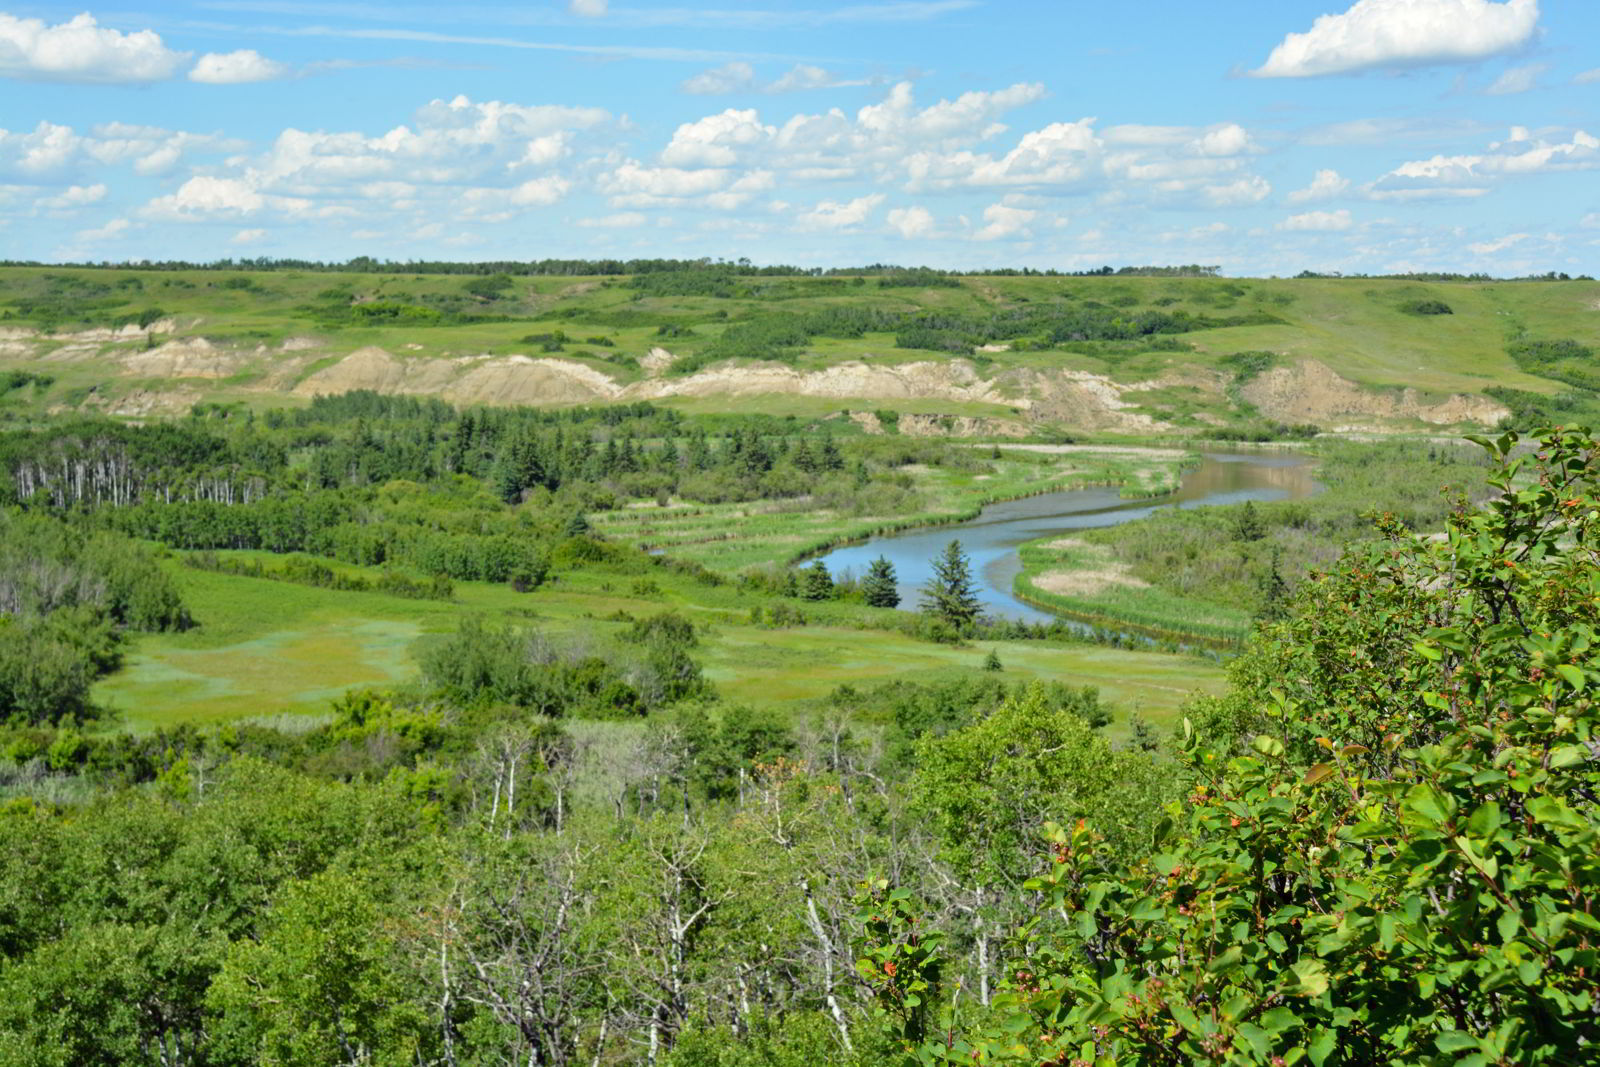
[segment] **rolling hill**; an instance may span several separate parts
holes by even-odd
[[[10,401],[134,416],[180,411],[202,401],[267,405],[356,389],[438,396],[462,404],[566,405],[648,400],[696,411],[735,409],[816,416],[845,411],[871,433],[896,422],[900,433],[1020,436],[1044,430],[1146,435],[1265,423],[1312,425],[1324,430],[1411,430],[1492,424],[1508,413],[1507,400],[1551,397],[1587,384],[1600,334],[1600,282],[1425,282],[1384,279],[1241,279],[1131,276],[741,275],[710,265],[697,270],[600,277],[18,267],[0,268],[0,368],[49,379],[48,384],[10,391]]]

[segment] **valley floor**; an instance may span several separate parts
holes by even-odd
[[[294,716],[308,725],[327,715],[330,700],[351,687],[400,685],[415,677],[418,644],[454,630],[462,614],[478,613],[525,622],[556,635],[625,629],[618,613],[639,617],[674,608],[708,629],[700,651],[707,675],[725,698],[739,704],[797,710],[846,684],[863,688],[894,681],[927,682],[981,671],[988,651],[996,651],[1009,678],[1037,678],[1098,687],[1117,712],[1112,732],[1125,732],[1130,714],[1166,724],[1194,691],[1220,692],[1223,672],[1215,663],[1201,658],[1098,646],[1035,641],[982,641],[960,646],[933,644],[892,630],[859,628],[878,612],[865,608],[805,610],[832,616],[798,628],[770,629],[748,624],[749,609],[766,598],[663,574],[632,593],[637,577],[582,570],[528,595],[486,583],[458,582],[454,603],[404,599],[375,593],[333,591],[268,580],[207,572],[173,564],[172,570],[200,626],[184,634],[141,635],[124,669],[101,682],[94,693],[126,728],[141,732],[185,722],[210,723]]]

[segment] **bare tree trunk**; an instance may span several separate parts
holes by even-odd
[[[980,1003],[986,1007],[990,1004],[989,948],[988,925],[983,912],[986,891],[980,886],[975,891],[975,906],[973,912],[973,918],[979,982],[979,993]]]
[[[834,946],[821,921],[809,883],[805,883],[804,888],[808,924],[819,944],[823,967],[823,985],[825,1002],[839,1032],[843,1046],[848,1051],[854,1051],[849,1034],[848,1024],[834,990]]]

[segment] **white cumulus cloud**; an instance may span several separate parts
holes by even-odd
[[[845,84],[863,84],[842,82],[823,68],[814,65],[798,64],[765,87],[764,91],[772,93],[781,93],[830,88]]]
[[[734,61],[708,69],[686,79],[679,87],[683,92],[694,95],[722,95],[745,92],[780,94],[813,90],[874,84],[871,79],[848,80],[821,67],[808,64],[798,64],[770,82],[760,82],[753,66],[746,61]]]
[[[126,164],[142,175],[157,175],[167,172],[186,155],[198,151],[235,151],[240,143],[179,131],[116,122],[101,124],[83,133],[70,126],[41,121],[31,132],[0,130],[0,176],[11,172],[27,178],[71,173],[79,169]]]
[[[983,212],[984,225],[973,236],[978,240],[987,241],[1013,237],[1031,237],[1030,224],[1038,217],[1039,211],[1007,205],[1003,202],[986,206]]]
[[[1359,0],[1344,13],[1319,16],[1307,32],[1288,34],[1253,75],[1261,77],[1309,77],[1384,68],[1400,68],[1473,61],[1511,52],[1528,43],[1535,33],[1539,15],[1538,0]]]
[[[1537,135],[1525,127],[1513,127],[1504,141],[1491,143],[1483,154],[1443,155],[1403,163],[1366,188],[1367,193],[1377,199],[1409,200],[1483,195],[1495,181],[1545,172],[1574,171],[1600,168],[1600,139],[1583,130],[1574,130],[1568,140],[1551,140],[1548,134]]]
[[[622,207],[652,206],[663,201],[702,197],[721,190],[729,183],[730,175],[726,169],[689,169],[669,167],[650,167],[629,159],[600,179],[600,189],[610,195],[613,206]]]
[[[39,209],[58,211],[69,211],[98,202],[106,197],[108,190],[107,186],[101,182],[90,185],[72,185],[58,194],[41,198],[35,202],[35,207]]]
[[[151,201],[142,211],[148,217],[170,219],[190,219],[217,216],[249,216],[259,213],[267,206],[268,200],[262,193],[243,180],[208,176],[198,176],[189,179],[174,193]]]
[[[76,236],[79,241],[86,242],[97,242],[115,239],[124,235],[131,227],[130,220],[122,218],[117,218],[109,221],[101,227],[79,231]]]
[[[1246,175],[1230,181],[1201,185],[1197,191],[1201,202],[1213,207],[1240,207],[1258,203],[1271,195],[1271,184],[1259,175]]]
[[[679,126],[661,155],[662,162],[670,166],[713,167],[729,166],[736,162],[742,150],[765,144],[773,138],[776,132],[774,128],[761,125],[757,111],[728,109],[719,114],[705,117]]]
[[[842,231],[853,229],[864,223],[885,199],[884,194],[871,194],[848,201],[822,200],[810,210],[802,213],[796,221],[800,229],[808,230]]]
[[[1347,192],[1351,183],[1334,169],[1321,169],[1316,172],[1308,187],[1288,193],[1287,200],[1291,203],[1305,203],[1336,198]]]
[[[188,55],[167,48],[158,34],[148,30],[125,33],[100,26],[92,15],[85,13],[54,26],[43,21],[0,14],[0,76],[38,80],[119,84],[140,84],[161,81],[171,77]]]
[[[238,230],[230,240],[231,244],[237,246],[248,246],[258,243],[266,238],[268,232],[260,227]]]
[[[284,64],[268,59],[255,50],[246,49],[227,53],[208,53],[198,60],[187,76],[191,81],[209,84],[241,84],[274,80],[286,76],[290,69]]]
[[[1523,233],[1514,233],[1488,241],[1468,244],[1469,250],[1478,255],[1490,255],[1507,249],[1527,239],[1530,235]]]
[[[924,238],[932,235],[936,227],[934,216],[925,208],[918,205],[907,208],[896,208],[889,211],[886,216],[889,226],[903,238],[910,239]]]
[[[1350,210],[1342,209],[1335,211],[1315,211],[1292,215],[1282,221],[1277,228],[1287,231],[1331,232],[1347,230],[1354,225]]]
[[[748,62],[733,61],[724,65],[708,69],[690,77],[680,85],[681,91],[694,95],[722,95],[751,90],[755,87],[756,79],[754,68]]]

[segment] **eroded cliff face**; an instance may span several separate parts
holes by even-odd
[[[1313,423],[1327,429],[1368,428],[1372,420],[1417,420],[1437,426],[1467,424],[1492,425],[1510,412],[1505,406],[1487,397],[1456,393],[1441,400],[1427,401],[1412,387],[1396,391],[1379,391],[1366,388],[1339,375],[1320,361],[1305,359],[1291,365],[1268,369],[1241,389],[1242,396],[1267,416],[1288,423]]]
[[[106,379],[84,403],[110,412],[135,415],[182,409],[216,390],[277,392],[306,397],[366,389],[388,394],[431,395],[459,404],[555,406],[688,397],[802,396],[890,407],[904,400],[987,404],[1010,409],[1012,417],[903,415],[899,431],[911,435],[985,436],[1025,434],[1037,422],[1078,430],[1148,433],[1172,429],[1173,425],[1139,408],[1152,391],[1181,383],[1226,410],[1225,377],[1202,366],[1176,369],[1149,381],[1121,382],[1104,375],[1066,368],[1013,368],[984,373],[973,361],[959,358],[886,364],[849,360],[812,370],[772,362],[714,366],[672,377],[673,352],[656,347],[639,360],[645,376],[631,382],[575,359],[513,355],[424,356],[369,346],[345,354],[331,352],[315,338],[295,337],[273,347],[228,344],[193,335],[155,343],[165,331],[196,326],[168,321],[140,327],[46,335],[15,328],[0,330],[0,358],[45,364],[78,363],[105,369]],[[1471,393],[1428,399],[1413,389],[1375,390],[1346,379],[1321,362],[1305,359],[1265,371],[1244,386],[1239,394],[1265,417],[1288,423],[1311,423],[1329,429],[1379,430],[1423,423],[1438,426],[1492,425],[1508,412],[1502,404]]]

